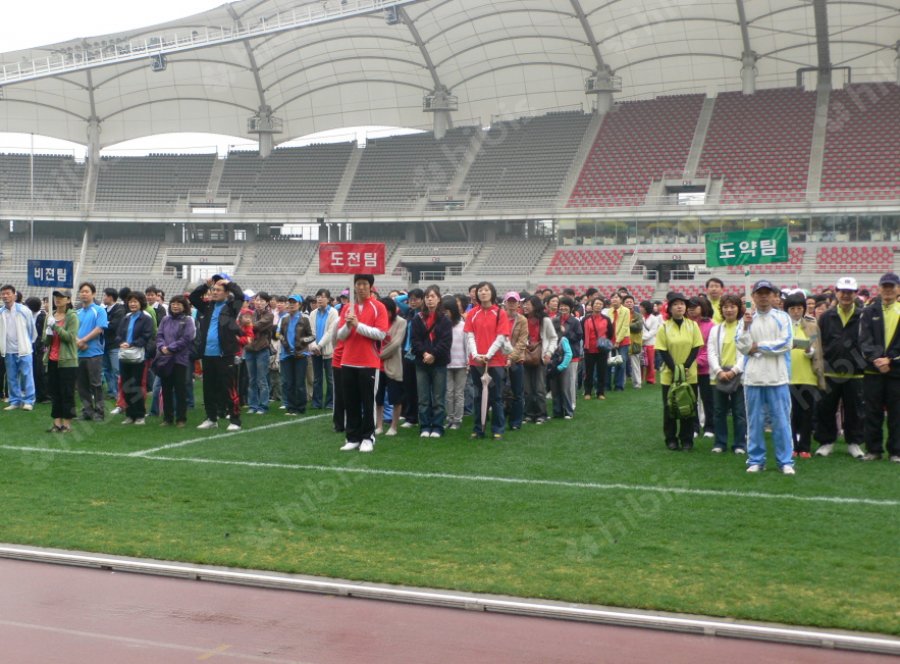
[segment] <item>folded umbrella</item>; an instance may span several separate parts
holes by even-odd
[[[492,379],[488,371],[487,365],[485,365],[481,381],[483,387],[482,390],[481,413],[482,431],[486,431],[487,423],[487,416],[489,401],[489,387],[492,383]]]

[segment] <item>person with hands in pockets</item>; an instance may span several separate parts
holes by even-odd
[[[771,425],[776,459],[780,471],[786,475],[795,475],[791,429],[790,354],[793,344],[793,325],[787,313],[774,307],[774,299],[780,297],[780,292],[769,280],[756,281],[752,288],[753,309],[746,312],[737,336],[737,350],[742,355],[745,397],[748,416],[748,455],[746,471],[751,474],[765,470],[766,458],[765,426],[767,414]]]

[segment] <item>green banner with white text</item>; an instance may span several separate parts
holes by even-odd
[[[706,261],[708,267],[722,267],[789,262],[788,227],[779,228],[759,229],[735,232],[711,233],[706,235]]]

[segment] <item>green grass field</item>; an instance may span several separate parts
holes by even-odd
[[[864,464],[850,459],[842,445],[831,458],[800,461],[796,478],[769,471],[757,476],[745,474],[743,457],[709,454],[710,439],[701,439],[693,453],[671,453],[662,446],[660,391],[652,386],[641,391],[610,394],[607,401],[580,401],[574,421],[531,425],[498,441],[470,441],[468,431],[451,432],[442,440],[422,440],[410,429],[395,438],[380,438],[374,455],[337,452],[343,438],[331,432],[330,414],[296,421],[276,411],[266,416],[246,416],[244,432],[161,429],[153,417],[145,427],[121,426],[121,415],[100,424],[82,423],[72,435],[47,435],[48,407],[2,414],[3,516],[0,541],[116,554],[422,586],[900,634],[900,582],[896,573],[900,528],[897,466],[886,462]],[[189,415],[194,426],[203,418],[196,409]]]

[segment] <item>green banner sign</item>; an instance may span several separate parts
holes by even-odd
[[[783,227],[734,232],[706,234],[706,261],[708,267],[718,267],[789,262],[788,241],[788,227]]]

